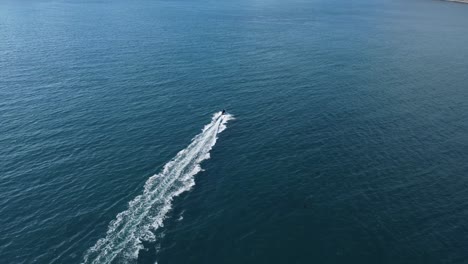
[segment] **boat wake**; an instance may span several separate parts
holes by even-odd
[[[138,258],[138,252],[143,248],[142,241],[154,242],[156,238],[154,232],[161,226],[166,215],[170,210],[173,198],[190,189],[195,183],[193,176],[202,170],[200,166],[201,162],[210,157],[210,151],[217,141],[217,134],[225,130],[227,121],[234,119],[231,115],[218,112],[213,117],[211,122],[204,127],[201,133],[194,137],[189,145],[178,153],[171,161],[166,164],[161,172],[149,178],[145,184],[143,193],[135,197],[129,204],[128,209],[118,214],[115,220],[110,223],[105,237],[98,240],[85,254],[83,264],[91,263],[98,264],[117,262],[129,262]]]

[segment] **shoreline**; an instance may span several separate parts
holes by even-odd
[[[468,4],[468,0],[446,0],[444,1],[450,2],[461,3]]]

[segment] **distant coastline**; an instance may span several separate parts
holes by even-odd
[[[444,1],[452,2],[463,3],[468,4],[468,0],[446,0]]]

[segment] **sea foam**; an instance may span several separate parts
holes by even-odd
[[[115,219],[109,224],[106,236],[98,240],[85,254],[82,264],[93,263],[111,263],[115,260],[125,262],[137,259],[139,251],[143,248],[142,241],[156,242],[154,231],[163,226],[163,220],[171,208],[173,198],[186,191],[190,190],[195,183],[194,176],[201,171],[200,163],[210,157],[210,151],[215,144],[219,133],[226,129],[226,123],[234,117],[230,115],[219,112],[212,116],[212,121],[203,128],[202,132],[193,138],[191,143],[166,164],[161,172],[149,178],[145,184],[143,193],[137,196],[129,202],[128,209],[118,214]]]

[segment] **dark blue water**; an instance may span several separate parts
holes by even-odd
[[[468,26],[468,5],[428,0],[307,0],[241,0],[91,1],[3,0],[0,4],[0,263],[315,263],[468,263]],[[236,117],[220,135],[223,120],[210,118],[223,107]]]

